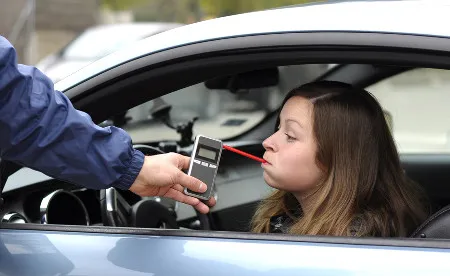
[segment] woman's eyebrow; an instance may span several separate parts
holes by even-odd
[[[299,122],[293,119],[286,119],[285,122],[286,124],[290,123],[294,123],[301,127],[302,128],[304,128],[302,124]]]

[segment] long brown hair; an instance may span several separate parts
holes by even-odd
[[[350,229],[355,221],[360,221],[356,236],[406,236],[411,232],[426,218],[428,211],[425,194],[417,184],[408,179],[401,167],[396,147],[385,119],[383,111],[376,99],[367,91],[344,83],[328,81],[321,81],[304,85],[288,93],[282,106],[293,96],[299,96],[309,99],[313,104],[313,128],[317,146],[316,161],[320,168],[325,168],[324,179],[312,196],[313,200],[306,213],[297,218],[293,216],[291,211],[300,206],[295,197],[289,192],[278,190],[261,202],[252,220],[252,231],[257,232],[269,232],[270,217],[285,213],[293,218],[294,222],[290,229],[290,234],[311,235],[330,235],[343,236],[350,235]]]

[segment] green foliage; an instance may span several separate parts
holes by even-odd
[[[202,14],[200,6],[198,0],[148,0],[144,4],[137,6],[133,9],[136,21],[151,21],[168,22],[191,23],[203,20]]]
[[[136,21],[161,21],[170,22],[191,23],[209,18],[212,18],[273,8],[298,4],[302,4],[320,1],[318,0],[102,0],[103,6],[112,10],[124,10],[129,9],[133,10]]]
[[[199,0],[203,11],[210,17],[217,17],[230,15],[248,12],[261,10],[279,7],[312,2],[316,2],[319,0]]]
[[[145,0],[101,0],[102,7],[110,10],[117,11],[128,10],[139,4],[146,2],[148,2]]]

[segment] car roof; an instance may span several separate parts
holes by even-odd
[[[328,2],[312,5],[298,6],[247,13],[208,20],[180,27],[163,32],[142,40],[107,56],[91,64],[59,82],[55,86],[57,90],[64,91],[89,78],[118,65],[143,56],[170,48],[207,41],[233,37],[273,33],[312,32],[366,32],[408,34],[424,36],[450,37],[450,29],[445,25],[445,18],[450,12],[450,4],[447,0],[425,1],[356,1]]]
[[[104,33],[115,35],[126,35],[130,32],[138,34],[151,34],[159,32],[163,30],[183,25],[178,23],[164,22],[132,22],[130,23],[124,23],[104,24],[96,25],[89,28],[84,31],[81,35],[85,35],[87,33],[97,34],[99,33],[103,34]]]

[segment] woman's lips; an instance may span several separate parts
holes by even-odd
[[[263,158],[266,162],[262,164],[269,165],[271,165],[270,161],[268,161],[265,157],[264,159],[264,155]]]
[[[267,166],[271,166],[271,164],[270,163],[266,161],[265,163],[261,163],[261,166],[263,169],[269,167]]]

